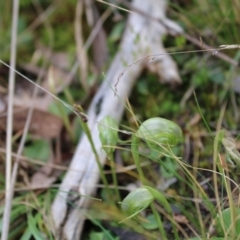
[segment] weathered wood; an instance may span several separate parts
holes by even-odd
[[[112,63],[104,81],[100,87],[90,106],[88,113],[89,118],[88,125],[91,131],[92,137],[100,159],[101,163],[105,163],[106,156],[101,147],[97,125],[99,121],[107,115],[111,116],[120,122],[124,109],[124,105],[125,101],[128,97],[137,78],[146,66],[160,75],[165,82],[181,82],[175,63],[169,55],[162,56],[149,63],[149,59],[137,62],[125,70],[117,86],[117,95],[116,97],[113,90],[119,76],[126,67],[126,64],[130,64],[139,59],[147,55],[161,53],[165,53],[161,40],[166,33],[166,28],[159,23],[150,20],[146,17],[131,12],[128,22],[119,50]],[[95,186],[99,179],[99,170],[93,152],[86,135],[83,135],[78,145],[69,169],[75,169],[75,172],[69,170],[66,174],[58,193],[52,206],[52,214],[54,227],[57,239],[65,239],[70,240],[79,239],[85,218],[84,209],[89,205],[89,200],[85,198],[70,199],[78,208],[70,208],[68,203],[70,195],[67,193],[73,191],[86,196],[93,196],[96,190]],[[166,4],[165,0],[133,0],[133,6],[154,16],[160,18],[162,22],[171,20],[165,18]],[[172,26],[176,27],[175,31],[182,31],[177,25],[172,22]]]

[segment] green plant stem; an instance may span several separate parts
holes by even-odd
[[[118,187],[117,174],[116,176],[115,166],[114,162],[113,153],[109,154],[108,153],[108,157],[110,161],[110,164],[112,173],[113,183],[115,188],[117,199],[117,200],[119,203],[121,199],[120,196]]]
[[[226,176],[224,169],[218,156],[220,145],[225,135],[224,132],[224,130],[219,130],[221,131],[218,131],[214,140],[214,150],[215,156],[214,154],[214,159],[216,163],[216,166],[218,166],[218,169],[221,174],[225,187],[228,197],[229,202],[229,206],[231,213],[231,221],[232,223],[236,221],[236,217],[237,217],[235,213],[235,209],[232,196],[231,187],[229,181],[225,176]],[[220,218],[222,226],[224,230],[224,234],[226,234],[225,238],[227,236],[226,232],[230,230],[228,229],[225,229],[225,224],[221,214],[221,218]],[[232,235],[235,236],[235,229],[234,227],[230,227],[232,228],[230,229]],[[220,207],[220,202],[219,205]],[[220,211],[222,211],[221,209]]]
[[[229,204],[229,206],[231,214],[231,222],[234,223],[237,221],[237,217],[238,217],[236,213],[237,213],[236,209],[234,205],[233,198],[231,190],[231,186],[229,180],[225,177],[223,177],[223,179],[227,193]],[[228,233],[229,231],[230,230],[232,236],[236,236],[236,230],[234,224],[233,224],[229,230],[228,228],[227,231]],[[227,233],[227,235],[226,238],[228,235]],[[224,174],[223,176],[225,176]]]
[[[207,123],[206,118],[205,120],[204,114],[203,114],[198,101],[195,91],[193,91],[194,96],[197,107],[202,118],[206,127],[213,138],[212,132],[208,124]]]
[[[159,231],[161,235],[161,239],[166,240],[167,240],[166,232],[165,231],[163,226],[162,221],[159,214],[158,213],[153,203],[151,203],[151,208],[153,213],[158,225]]]
[[[219,146],[224,136],[224,131],[221,130],[217,132],[215,138],[214,137],[213,150],[213,179],[215,195],[217,196],[216,199],[216,203],[220,218],[220,222],[224,233],[226,233],[225,224],[224,225],[224,220],[221,214],[221,206],[219,198],[219,188],[217,178],[217,166],[219,166],[218,168],[220,173],[223,174],[223,170],[221,167],[221,165],[220,160],[218,156],[219,152]]]
[[[106,188],[110,195],[110,192],[107,180],[103,172],[103,169],[97,152],[92,139],[91,133],[87,124],[88,123],[86,123],[81,120],[80,125],[81,123],[81,126],[87,137],[89,141],[91,146],[96,159],[96,163],[97,162],[100,173],[100,176]]]
[[[142,183],[142,184],[146,184],[146,180],[143,173],[140,162],[138,149],[139,143],[139,138],[134,135],[132,135],[131,151],[133,156],[134,161],[137,168],[137,170],[139,174],[140,179]]]
[[[68,133],[70,137],[72,142],[74,142],[74,136],[71,126],[69,119],[63,108],[63,105],[59,102],[57,102],[57,105],[62,119],[65,127],[66,127]]]
[[[163,207],[169,215],[169,219],[172,223],[172,226],[174,234],[175,240],[178,240],[179,238],[179,237],[176,225],[177,225],[174,218],[173,217],[173,213],[171,207],[166,198],[160,191],[156,190],[153,188],[147,186],[143,186],[146,188],[150,191],[156,201],[157,199],[158,201]]]
[[[131,149],[134,160],[142,183],[146,185],[147,181],[144,176],[140,163],[139,156],[138,148],[139,144],[139,138],[133,135],[132,138]],[[151,206],[152,210],[158,224],[159,229],[162,235],[163,239],[167,239],[165,233],[164,229],[162,225],[162,222],[157,211],[156,210],[152,202]],[[175,239],[179,239],[178,236],[176,227],[174,224],[174,218],[172,222],[173,223],[173,227],[175,238]],[[173,216],[171,213],[172,213],[170,206],[168,208],[168,212]],[[161,204],[163,200],[162,198],[158,198],[158,200],[160,199]],[[165,202],[165,206],[168,205],[167,199]],[[155,195],[154,197],[156,197]]]

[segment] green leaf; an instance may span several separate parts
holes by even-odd
[[[218,233],[220,236],[224,236],[224,230],[229,233],[228,236],[229,237],[228,239],[234,238],[238,236],[240,236],[240,208],[232,209],[228,208],[224,210],[219,214],[218,215],[215,220],[216,222],[216,229]],[[234,222],[232,222],[232,219],[234,219]],[[233,232],[235,232],[235,233],[233,237]],[[233,212],[234,216],[232,216],[232,214]],[[221,225],[224,224],[224,226]]]
[[[185,37],[180,35],[181,36],[177,36],[175,39],[176,46],[180,47],[184,46],[186,42],[186,38]]]
[[[42,235],[41,233],[36,226],[38,220],[41,215],[39,213],[37,214],[33,217],[32,212],[29,212],[28,215],[28,225],[32,235],[33,236],[35,240],[43,240],[45,239]]]
[[[158,224],[154,215],[152,214],[148,216],[147,219],[148,222],[144,223],[142,223],[142,225],[145,229],[150,230],[154,230],[158,228]]]
[[[30,240],[32,236],[32,234],[30,228],[28,227],[29,228],[25,229],[24,233],[20,239],[21,240]]]
[[[113,238],[115,237],[108,237],[111,236],[109,231],[106,231],[109,233],[107,234],[103,232],[94,232],[94,231],[90,233],[90,240],[113,240],[113,239],[117,240],[118,238],[119,237]]]
[[[43,140],[34,140],[31,145],[25,147],[24,150],[24,155],[28,157],[29,158],[34,159],[38,159],[43,161],[47,161],[48,157],[49,158],[51,150],[50,151],[50,146],[48,142]]]
[[[90,240],[104,240],[104,233],[102,232],[91,232],[90,235]]]
[[[114,42],[118,40],[122,37],[122,33],[124,29],[125,24],[123,22],[119,22],[117,25],[116,23],[113,29],[108,38],[109,42]]]
[[[66,107],[61,106],[60,108],[59,105],[60,107],[59,103],[57,102],[52,102],[49,107],[49,112],[61,118],[62,119],[63,119],[63,115],[65,115],[66,118],[70,113],[72,113],[72,110]],[[65,100],[64,98],[63,101]]]
[[[175,176],[177,172],[178,166],[177,162],[173,160],[172,159],[167,157],[165,162],[163,163],[165,164],[161,164],[160,162],[161,167],[161,171],[160,169],[161,175],[165,178],[171,178]]]

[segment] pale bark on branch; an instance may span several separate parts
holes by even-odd
[[[106,156],[101,147],[98,129],[98,122],[106,116],[110,116],[116,119],[119,124],[124,110],[125,101],[128,97],[137,78],[145,67],[157,73],[164,82],[181,82],[176,65],[169,55],[165,55],[149,63],[149,59],[137,62],[125,70],[117,86],[117,97],[114,93],[114,88],[118,78],[126,67],[126,66],[147,55],[161,53],[165,53],[162,43],[162,38],[166,33],[167,29],[159,23],[152,21],[146,17],[134,13],[130,13],[126,28],[119,50],[114,59],[106,75],[106,78],[100,87],[92,102],[87,114],[89,118],[88,125],[91,131],[92,137],[102,165],[105,163]],[[57,239],[65,239],[70,240],[79,239],[84,221],[86,217],[84,211],[89,204],[89,199],[83,197],[79,198],[71,199],[69,192],[71,191],[76,192],[80,195],[93,196],[96,190],[95,186],[99,180],[99,170],[91,147],[86,135],[82,135],[71,163],[70,168],[78,171],[68,171],[62,183],[58,193],[52,206],[52,218]],[[170,20],[165,18],[166,4],[165,0],[133,0],[133,6],[154,16],[161,19],[161,23],[167,20],[168,24]],[[181,32],[181,28],[172,22],[171,26],[177,32]],[[70,200],[76,207],[70,207],[69,202]]]

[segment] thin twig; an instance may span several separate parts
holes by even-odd
[[[12,143],[13,116],[13,102],[15,83],[15,71],[12,69],[15,69],[16,63],[16,58],[17,36],[17,28],[19,8],[19,0],[13,0],[12,21],[11,42],[11,46],[10,67],[11,65],[9,79],[8,105],[7,128],[7,142],[6,147],[7,151],[6,156],[6,185],[5,206],[11,199],[12,192],[11,189],[11,171],[12,165],[11,161]],[[1,239],[4,240],[8,240],[9,225],[11,208],[11,204],[4,208],[3,222]]]
[[[229,63],[235,67],[238,67],[239,65],[238,61],[235,60],[231,58],[225,54],[218,51],[223,50],[227,48],[220,47],[223,46],[227,46],[225,45],[221,45],[218,50],[212,52],[215,56]],[[184,37],[189,41],[195,45],[198,46],[203,49],[207,50],[212,51],[213,48],[210,46],[195,38],[187,34],[183,34]]]
[[[86,93],[90,92],[89,91],[89,87],[87,81],[88,69],[88,60],[86,52],[86,50],[84,47],[84,43],[82,32],[82,20],[83,4],[82,0],[78,0],[76,7],[75,27],[75,39],[77,47],[77,58],[79,62],[80,70],[80,81]]]
[[[23,151],[26,139],[29,129],[31,122],[33,112],[34,108],[34,100],[36,99],[38,92],[39,88],[37,87],[40,83],[41,80],[44,76],[44,74],[46,70],[47,62],[45,61],[41,69],[37,79],[36,84],[34,88],[32,96],[32,100],[30,104],[28,113],[23,132],[17,153],[16,160],[13,167],[11,183],[11,197],[7,203],[6,202],[6,207],[8,204],[10,209],[12,203],[12,199],[14,195],[14,188],[17,176],[17,174],[21,157],[22,151]],[[44,25],[47,30],[49,34],[49,47],[52,47],[53,43],[52,32],[52,28],[50,24],[47,20],[44,20]],[[40,5],[38,1],[34,1],[35,4],[39,15],[40,15],[43,10]],[[48,58],[50,58],[51,52],[48,52],[47,57]]]
[[[166,27],[167,30],[171,30],[173,29],[169,29],[165,22],[160,19],[155,17],[150,14],[139,9],[135,7],[131,6],[131,4],[125,0],[117,0],[117,2],[121,3],[125,6],[132,10],[135,13],[137,13],[149,18],[150,19],[157,22],[161,23],[162,25]],[[187,34],[183,32],[179,32],[178,34],[183,36],[190,42],[195,45],[196,45],[205,50],[212,51],[213,51],[214,54],[214,47],[212,47]],[[239,63],[235,60],[226,55],[226,54],[220,52],[217,54],[215,54],[217,57],[227,62],[236,67],[239,66]],[[239,45],[221,45],[219,50],[238,48],[239,48]],[[172,35],[177,34],[176,32],[174,33],[171,31],[169,31],[169,34]],[[109,3],[105,2],[103,3],[107,4]],[[104,1],[99,1],[102,2]],[[228,47],[231,46],[233,47]]]
[[[112,9],[110,8],[108,8],[101,16],[98,20],[94,27],[93,27],[91,32],[87,40],[84,45],[84,47],[86,50],[87,51],[89,49],[93,42],[103,25],[103,24],[110,15],[112,13]]]
[[[44,166],[58,170],[66,171],[70,171],[82,173],[83,172],[69,167],[56,164],[52,163],[47,163],[40,160],[35,159],[31,159],[22,155],[13,152],[12,155],[15,161],[18,161],[25,162],[37,165]],[[125,167],[120,166],[116,165],[116,173],[124,173],[129,172],[136,169],[136,167],[133,163],[133,165],[129,165]],[[150,164],[148,161],[146,161],[141,163],[141,167],[144,167]],[[6,154],[6,150],[0,147],[0,153]],[[111,174],[111,170],[104,170],[104,174]],[[98,173],[93,171],[90,173],[94,174]]]

